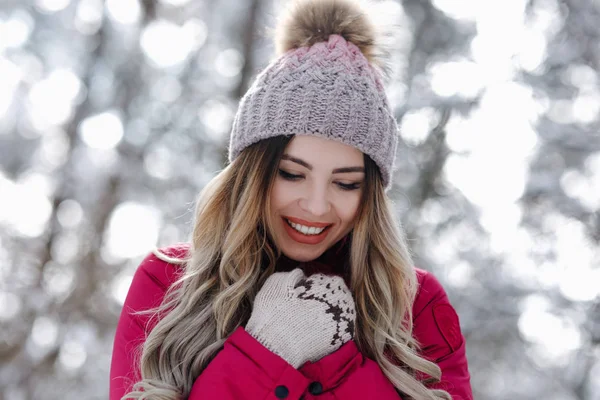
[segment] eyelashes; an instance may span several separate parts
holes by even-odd
[[[301,175],[292,174],[283,170],[279,168],[278,173],[283,179],[290,181],[297,181],[303,179],[303,176]],[[340,182],[335,182],[342,190],[349,191],[360,189],[362,183],[358,182],[349,184],[345,184]]]
[[[360,183],[345,184],[341,183],[336,183],[344,190],[351,191],[360,189],[361,186]]]
[[[294,181],[298,180],[303,177],[302,176],[289,173],[281,169],[279,169],[279,175],[283,178],[290,181]]]

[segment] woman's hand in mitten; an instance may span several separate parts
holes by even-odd
[[[306,277],[300,268],[287,272],[279,272],[271,275],[260,290],[255,299],[251,315],[245,330],[267,348],[284,359],[296,369],[308,361],[316,361],[333,352],[354,337],[355,305],[351,294],[341,277],[316,274]]]

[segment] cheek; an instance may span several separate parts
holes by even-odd
[[[270,195],[271,211],[275,212],[279,210],[284,207],[290,202],[290,190],[286,189],[285,185],[281,183],[278,179],[274,184]]]
[[[339,203],[337,208],[340,219],[347,223],[353,223],[358,214],[360,204],[361,196],[362,195],[358,194],[354,196],[345,196]]]

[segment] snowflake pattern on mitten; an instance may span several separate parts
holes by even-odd
[[[326,306],[325,312],[332,315],[332,319],[336,325],[336,331],[331,341],[331,345],[337,348],[349,341],[354,337],[355,320],[355,307],[353,299],[341,277],[327,277],[322,274],[316,274],[300,280],[294,287],[294,291],[297,298],[305,300],[314,300],[319,302]],[[326,279],[329,281],[325,284]]]

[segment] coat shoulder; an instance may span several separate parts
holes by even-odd
[[[178,244],[172,246],[156,249],[145,257],[136,270],[123,305],[120,317],[116,328],[111,366],[110,400],[121,399],[125,393],[131,390],[131,384],[140,380],[137,355],[148,334],[155,325],[156,321],[153,310],[161,304],[168,289],[177,280],[189,251],[189,245],[183,244]]]
[[[416,270],[419,286],[416,298],[413,307],[413,335],[419,345],[421,355],[425,358],[438,364],[442,373],[441,381],[431,385],[430,388],[444,389],[449,392],[453,399],[473,400],[473,396],[470,384],[470,377],[466,355],[466,348],[465,339],[461,330],[459,316],[450,302],[446,292],[437,278],[430,272],[418,269]]]
[[[155,249],[152,253],[159,258],[165,258],[173,259],[174,261],[183,263],[189,256],[191,247],[189,243],[185,243],[181,242],[183,243],[178,243],[168,246]]]
[[[188,243],[178,243],[173,245],[154,249],[150,254],[148,254],[138,267],[138,272],[141,272],[148,276],[155,284],[166,290],[176,280],[189,256],[190,246]]]
[[[419,268],[415,268],[417,276],[418,285],[417,294],[413,306],[413,315],[416,317],[429,305],[433,302],[439,302],[441,301],[448,302],[446,291],[433,273]]]

